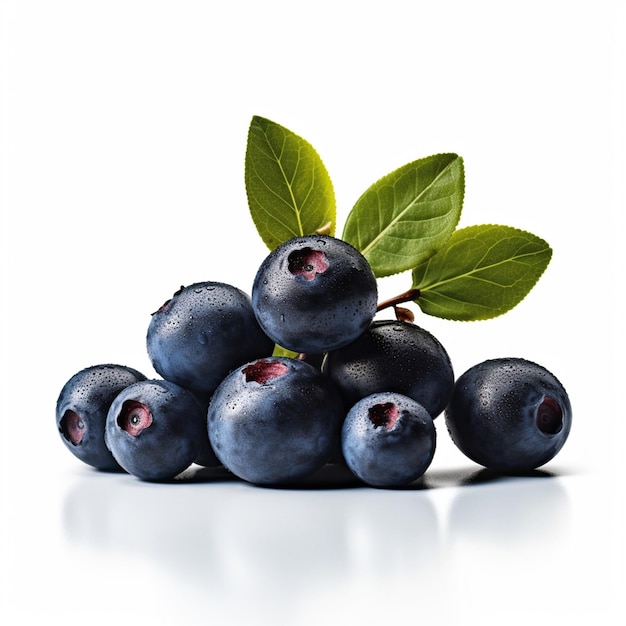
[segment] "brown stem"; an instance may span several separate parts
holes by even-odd
[[[380,302],[377,307],[377,311],[379,312],[385,309],[385,308],[394,307],[405,302],[413,301],[417,299],[420,295],[420,290],[416,288],[412,288],[407,291],[400,294],[387,300]]]

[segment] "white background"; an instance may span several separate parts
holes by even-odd
[[[411,624],[566,624],[586,618],[605,625],[624,623],[624,428],[622,331],[624,172],[624,3],[619,1],[435,2],[262,2],[14,0],[0,3],[1,207],[1,377],[0,622],[15,625],[59,618],[66,624],[345,624],[365,618]],[[553,261],[535,289],[517,308],[495,321],[459,323],[416,317],[445,344],[458,374],[485,358],[520,355],[549,367],[569,390],[575,416],[570,439],[542,476],[491,481],[453,447],[438,420],[438,451],[420,490],[328,489],[263,490],[234,480],[150,486],[128,476],[98,474],[80,463],[62,446],[54,425],[55,402],[62,385],[76,371],[94,363],[120,362],[154,375],[143,345],[150,314],[182,284],[203,280],[227,281],[249,292],[256,268],[267,252],[249,219],[243,176],[246,133],[253,114],[272,119],[311,141],[324,161],[334,182],[341,228],[351,206],[371,183],[402,164],[437,152],[454,151],[464,157],[467,183],[462,225],[492,222],[528,229],[553,245]],[[382,297],[410,287],[409,275],[381,281]]]

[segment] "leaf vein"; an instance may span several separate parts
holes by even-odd
[[[536,256],[546,251],[546,249],[527,253],[517,256],[513,256],[503,260],[487,265],[479,267],[475,266],[472,270],[444,279],[422,288],[423,291],[432,290],[442,285],[456,281],[465,278],[476,278],[474,274],[499,267],[500,266],[525,258]]]
[[[396,213],[392,213],[393,218],[385,228],[383,220],[382,210],[379,196],[378,199],[378,214],[379,222],[378,233],[365,247],[362,251],[364,255],[379,242],[378,241],[386,235],[387,231],[409,211],[417,204],[426,192],[430,190],[442,176],[446,173],[450,166],[449,164],[441,170],[429,184],[421,191],[417,195],[411,202],[402,207],[400,211]],[[393,187],[394,198],[396,197],[395,184]],[[450,197],[454,195],[453,191]]]

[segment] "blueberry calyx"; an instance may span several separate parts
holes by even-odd
[[[389,430],[394,426],[398,419],[400,414],[397,406],[391,402],[385,402],[387,403],[377,404],[369,408],[369,418],[374,428],[382,427]]]
[[[180,285],[182,286],[173,294],[172,298],[167,299],[157,310],[150,314],[153,316],[164,311],[168,305],[172,302],[173,299],[181,293],[184,289],[184,285]]]
[[[82,417],[77,413],[71,410],[65,411],[65,413],[61,421],[61,429],[64,436],[71,444],[76,445],[80,444],[86,431],[86,425]]]
[[[308,281],[313,280],[317,274],[321,274],[327,270],[329,266],[326,256],[323,251],[311,249],[309,246],[301,249],[295,250],[288,256],[288,269],[294,275],[301,276]]]
[[[546,395],[537,410],[536,419],[536,424],[540,431],[547,435],[554,435],[561,431],[563,424],[563,412],[559,403],[554,399]]]
[[[288,367],[283,363],[279,361],[273,361],[264,359],[260,359],[247,365],[242,371],[245,376],[246,382],[255,382],[261,385],[265,384],[272,380],[284,375],[288,372]]]
[[[121,429],[125,431],[130,435],[134,437],[138,436],[140,433],[151,425],[153,420],[151,411],[147,405],[133,400],[129,400],[124,403],[117,421]]]

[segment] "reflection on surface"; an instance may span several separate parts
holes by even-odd
[[[486,470],[482,470],[466,478],[461,488],[457,489],[450,506],[445,532],[446,537],[447,583],[459,606],[466,606],[468,610],[483,611],[489,607],[489,598],[497,599],[503,621],[509,622],[513,613],[521,621],[523,615],[548,615],[555,610],[555,598],[568,596],[566,577],[556,573],[568,567],[563,560],[563,554],[576,556],[576,546],[570,546],[570,505],[567,493],[558,477],[538,471],[526,476],[500,478]]]
[[[217,468],[197,469],[171,484],[148,484],[129,476],[91,473],[82,477],[68,493],[63,508],[63,524],[69,544],[123,561],[125,578],[157,575],[176,594],[185,596],[187,607],[210,604],[213,615],[226,615],[248,623],[259,623],[258,616],[284,614],[286,623],[312,623],[324,619],[328,602],[349,598],[353,613],[366,617],[373,609],[374,597],[388,593],[411,593],[423,610],[445,611],[448,593],[470,606],[482,583],[481,572],[499,572],[492,592],[515,599],[508,583],[526,569],[548,571],[560,544],[567,535],[569,503],[559,478],[540,472],[524,477],[499,477],[484,470],[435,471],[411,489],[390,490],[365,488],[340,468],[328,469],[298,488],[263,488],[250,485]]]
[[[340,473],[322,474],[301,489],[273,489],[251,486],[217,471],[200,470],[199,479],[175,484],[149,484],[127,476],[88,475],[67,494],[63,512],[65,532],[69,542],[112,554],[131,555],[155,565],[186,593],[201,594],[224,607],[240,612],[267,609],[279,593],[282,608],[301,606],[315,589],[320,594],[349,580],[360,580],[369,586],[383,580],[428,578],[441,559],[441,538],[436,512],[427,490],[376,490],[362,487]],[[245,607],[238,598],[246,598]]]
[[[465,478],[464,487],[457,492],[451,506],[448,521],[448,534],[451,542],[467,540],[486,543],[492,545],[500,543],[518,546],[527,542],[531,543],[557,541],[565,534],[569,518],[569,503],[566,493],[557,477],[545,472],[537,470],[525,476],[501,477],[487,470],[481,470]]]

